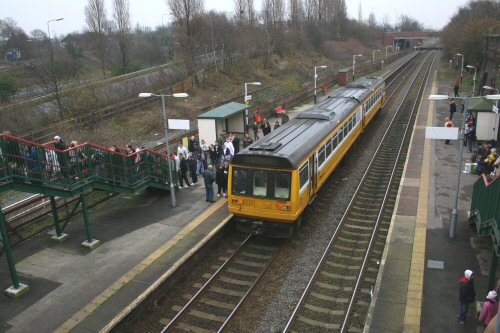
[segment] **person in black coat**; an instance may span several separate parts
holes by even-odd
[[[224,173],[224,164],[222,164],[217,168],[216,175],[216,183],[218,188],[217,195],[219,198],[221,195],[225,195],[225,193],[227,185],[227,180]]]
[[[470,270],[465,270],[464,275],[460,280],[459,294],[460,310],[458,318],[460,324],[464,325],[466,320],[469,304],[474,303],[476,294],[474,287],[474,277],[475,279],[474,273]]]
[[[245,148],[249,146],[253,143],[253,140],[251,138],[249,133],[248,132],[245,136],[244,140],[243,141],[243,147]]]
[[[188,167],[188,163],[182,153],[179,154],[180,164],[179,162],[180,176],[179,180],[180,182],[180,187],[182,187],[186,188],[191,185],[187,177]],[[186,186],[183,186],[183,179],[186,183]]]
[[[198,181],[196,173],[197,163],[198,163],[196,159],[194,157],[192,153],[189,153],[187,163],[188,163],[188,167],[192,181],[192,185],[196,184]]]
[[[214,194],[213,187],[213,183],[215,179],[212,168],[213,168],[212,165],[208,165],[207,170],[205,170],[203,175],[206,192],[206,201],[209,202],[214,202],[213,198]]]
[[[267,119],[265,119],[261,127],[262,131],[264,136],[270,133],[271,131],[271,127]]]
[[[68,178],[69,172],[68,168],[69,166],[68,157],[68,153],[66,152],[61,152],[67,149],[67,145],[65,143],[59,136],[55,136],[54,139],[54,148],[57,149],[56,154],[61,173],[63,178]]]
[[[240,146],[240,140],[235,134],[231,134],[232,138],[232,141],[231,139],[234,149],[234,154],[237,154],[239,152]]]
[[[451,98],[449,103],[450,107],[449,112],[450,110],[450,113],[449,117],[451,121],[453,118],[454,113],[457,111],[457,106],[455,100],[452,98]]]

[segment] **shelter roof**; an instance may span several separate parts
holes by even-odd
[[[242,113],[248,106],[245,104],[234,102],[229,103],[225,104],[202,114],[197,117],[199,119],[224,119],[229,118],[239,113]]]

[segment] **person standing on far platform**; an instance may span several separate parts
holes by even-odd
[[[475,301],[475,297],[476,295],[474,285],[474,278],[475,278],[474,274],[471,270],[467,269],[464,273],[464,277],[461,278],[459,282],[460,287],[459,290],[459,300],[460,304],[458,320],[461,325],[464,325],[466,321],[468,309],[469,305]]]
[[[206,201],[209,202],[214,202],[214,196],[213,183],[215,179],[215,178],[212,165],[208,165],[207,170],[206,169],[203,175],[206,192]]]
[[[454,86],[454,97],[459,97],[459,93],[460,79],[457,79]]]
[[[450,104],[450,108],[449,110],[450,114],[449,117],[451,121],[453,118],[453,116],[457,109],[456,110],[457,106],[455,100],[452,98],[451,97],[449,104]]]
[[[445,120],[444,127],[450,128],[453,127],[453,124],[449,117],[445,117]],[[447,140],[449,139],[445,140],[445,144],[449,144],[449,140]]]

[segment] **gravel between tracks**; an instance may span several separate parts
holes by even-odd
[[[357,186],[372,157],[373,153],[381,139],[385,128],[384,124],[388,123],[390,115],[384,109],[358,141],[357,145],[352,149],[349,157],[331,177],[322,190],[311,211],[306,213],[305,222],[299,230],[287,242],[271,267],[263,278],[264,283],[260,283],[249,297],[227,329],[226,332],[281,332],[285,326],[313,272],[317,263],[329,241]]]

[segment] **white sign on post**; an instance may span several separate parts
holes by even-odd
[[[168,119],[168,128],[171,129],[186,130],[190,130],[190,124],[189,120],[177,119]]]
[[[498,110],[499,110],[497,106],[493,105],[492,107],[492,111],[497,114],[498,114]]]
[[[458,140],[459,132],[459,128],[457,127],[426,127],[425,138],[428,139],[439,139],[454,140]]]
[[[247,95],[246,97],[245,95],[245,102],[248,101],[249,101],[253,98],[252,97],[251,95]]]

